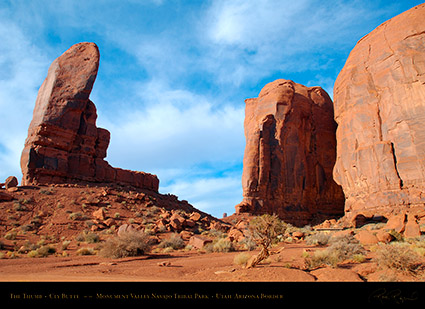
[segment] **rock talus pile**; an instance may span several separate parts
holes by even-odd
[[[23,174],[22,185],[50,183],[83,182],[119,183],[145,189],[158,190],[159,181],[157,177],[148,173],[125,170],[111,167],[105,159],[110,139],[110,133],[105,129],[96,127],[97,114],[95,105],[89,98],[97,73],[99,65],[99,54],[98,47],[93,43],[79,43],[71,47],[51,64],[46,78],[39,90],[24,149],[21,156],[21,167]]]

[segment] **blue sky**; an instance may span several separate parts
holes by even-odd
[[[245,139],[243,131],[244,99],[256,96],[265,84],[279,78],[291,79],[306,86],[321,86],[332,96],[333,84],[349,53],[358,40],[386,20],[420,3],[412,0],[395,1],[233,0],[202,1],[132,0],[66,0],[0,0],[0,181],[11,175],[22,178],[19,162],[39,87],[46,76],[50,63],[76,42],[93,41],[99,46],[101,57],[99,72],[91,96],[98,109],[97,125],[111,131],[111,141],[106,159],[112,166],[155,173],[160,178],[160,192],[176,194],[198,208],[219,217],[225,212],[231,214],[242,198],[241,179]]]

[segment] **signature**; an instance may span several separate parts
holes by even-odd
[[[411,301],[417,301],[418,299],[418,295],[417,291],[414,291],[409,294],[408,293],[404,293],[399,289],[388,290],[385,288],[380,288],[370,294],[369,298],[369,302],[374,302],[376,301],[381,303],[382,304],[388,302],[399,304],[402,304]]]

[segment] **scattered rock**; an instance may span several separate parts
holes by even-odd
[[[377,237],[371,232],[366,230],[361,230],[363,231],[359,231],[355,236],[355,238],[359,240],[359,242],[363,245],[370,245],[375,244],[379,242]]]
[[[302,239],[304,237],[304,233],[300,231],[295,231],[292,233],[292,237],[299,239]]]
[[[376,233],[376,236],[379,242],[387,243],[391,242],[394,238],[390,233],[382,229]]]
[[[208,238],[201,236],[197,235],[193,235],[190,239],[188,245],[191,245],[193,248],[198,249],[202,249],[206,244],[211,243],[212,243],[212,240]]]
[[[408,217],[407,222],[405,226],[404,235],[406,237],[417,237],[421,236],[421,232],[419,224],[418,224],[415,216],[409,214]]]
[[[401,213],[403,214],[394,215],[389,218],[384,228],[384,230],[395,230],[396,232],[401,233],[403,232],[405,228],[405,223],[406,215],[405,213]]]
[[[242,231],[236,228],[231,228],[229,232],[228,231],[228,236],[227,236],[230,241],[234,241],[238,242],[243,239],[245,238],[245,237]]]
[[[17,187],[18,183],[18,181],[16,177],[14,176],[9,176],[5,181],[5,188],[7,189],[15,187]]]
[[[5,192],[1,192],[0,190],[0,201],[10,201],[14,199],[15,198],[11,195]]]
[[[189,217],[189,219],[195,222],[199,221],[201,218],[201,214],[197,212],[193,212]]]
[[[93,212],[92,215],[95,219],[103,221],[106,219],[106,216],[104,211],[103,208],[99,208],[99,209]]]
[[[182,239],[186,241],[190,239],[192,237],[193,233],[194,232],[190,232],[188,231],[184,230],[179,233],[179,234]]]
[[[112,227],[110,226],[116,225],[116,221],[112,218],[110,218],[106,219],[103,223],[108,227]]]
[[[166,261],[162,261],[162,262],[157,263],[158,266],[165,267],[171,266],[171,262]]]
[[[138,229],[138,227],[136,225],[132,224],[124,224],[120,226],[117,231],[117,235],[120,236],[125,233],[127,232],[131,232],[139,230]]]

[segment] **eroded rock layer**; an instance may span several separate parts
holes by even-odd
[[[99,54],[98,47],[93,43],[80,43],[73,46],[51,64],[46,78],[39,90],[24,149],[21,158],[21,167],[23,174],[22,185],[35,184],[77,182],[113,182],[156,191],[158,190],[159,181],[157,177],[148,173],[125,170],[111,167],[105,159],[110,137],[109,131],[96,126],[97,113],[95,105],[89,98],[97,74],[99,63]]]
[[[338,216],[343,214],[344,197],[341,188],[332,180],[332,170],[335,162],[336,150],[336,141],[335,137],[336,125],[333,112],[333,104],[327,93],[320,87],[306,87],[289,80],[280,79],[266,85],[260,92],[259,97],[246,100],[245,120],[244,124],[246,140],[246,146],[244,155],[242,183],[243,189],[243,201],[235,207],[237,212],[265,213],[276,213],[287,222],[299,225],[310,223],[314,218]]]
[[[347,200],[345,210],[348,217],[363,211],[383,214],[391,212],[398,208],[425,203],[425,127],[425,5],[421,4],[389,20],[361,39],[351,52],[335,83],[334,94],[335,118],[338,124],[337,135],[337,158],[334,170],[334,178],[343,188]]]

